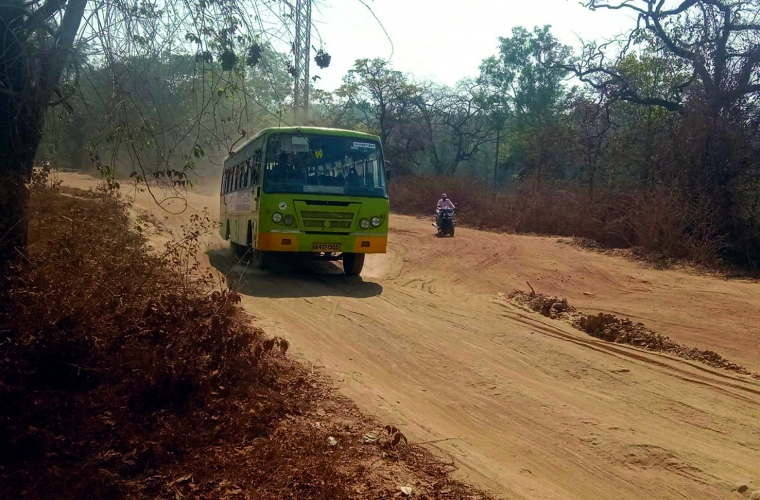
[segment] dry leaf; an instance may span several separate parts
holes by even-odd
[[[181,477],[169,483],[169,486],[173,486],[181,483],[186,482],[192,479],[192,474],[188,474],[186,475]]]
[[[364,443],[368,444],[377,442],[379,438],[374,434],[369,433],[371,434],[365,434],[362,439]]]
[[[395,426],[390,425],[386,425],[384,428],[385,431],[390,435],[392,435],[399,431],[398,430]]]
[[[408,443],[407,439],[402,433],[398,432],[397,431],[393,438],[392,442],[392,446],[397,446],[400,442],[402,439],[406,444]]]
[[[289,347],[289,343],[288,341],[284,339],[280,339],[279,342],[279,346],[282,353],[284,354],[288,351]]]
[[[133,467],[136,463],[137,450],[133,449],[132,451],[126,454],[122,457],[122,462]]]

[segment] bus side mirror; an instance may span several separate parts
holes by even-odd
[[[385,170],[386,180],[390,181],[391,177],[391,162],[387,160],[385,160],[384,162],[385,168]]]

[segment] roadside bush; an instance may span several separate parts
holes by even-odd
[[[218,436],[203,425],[221,396],[243,398],[272,384],[271,368],[276,344],[238,318],[239,294],[209,287],[213,279],[194,264],[200,236],[213,227],[210,219],[197,215],[165,249],[149,249],[123,199],[104,192],[84,197],[60,194],[57,185],[37,177],[32,187],[29,253],[0,284],[0,431],[0,497],[101,497],[124,496],[124,479],[173,461],[194,446],[211,444]],[[274,396],[260,405],[261,413],[249,415],[249,426],[262,432],[268,422],[288,411],[290,404]],[[101,474],[102,470],[112,471],[113,477]]]
[[[690,202],[678,191],[661,188],[643,189],[638,187],[597,189],[592,200],[586,188],[576,187],[559,188],[530,179],[507,191],[496,190],[480,179],[468,177],[419,176],[396,179],[390,186],[391,208],[397,213],[421,216],[432,215],[438,198],[443,191],[458,205],[458,223],[476,228],[522,234],[565,236],[591,240],[606,248],[638,248],[647,253],[666,258],[686,259],[701,264],[715,264],[719,259],[723,241],[717,232],[708,211]]]

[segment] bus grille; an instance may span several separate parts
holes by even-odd
[[[303,219],[324,219],[322,220],[331,219],[345,219],[352,220],[355,214],[348,212],[339,212],[317,211],[302,211],[301,215]]]
[[[301,217],[305,228],[318,228],[330,230],[349,229],[352,227],[353,218],[355,214],[350,212],[316,211],[301,211]]]
[[[325,220],[304,220],[304,226],[308,228],[325,228]],[[343,229],[347,229],[351,227],[351,221],[330,221],[330,228]]]

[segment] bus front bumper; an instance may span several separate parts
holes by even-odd
[[[259,234],[256,246],[258,250],[281,252],[303,252],[307,253],[316,252],[374,253],[385,253],[387,249],[387,235],[358,235],[308,234],[300,232],[273,232]]]

